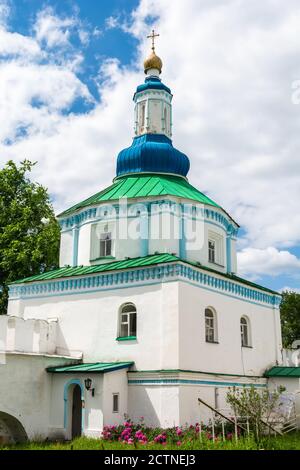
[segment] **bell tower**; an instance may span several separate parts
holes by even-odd
[[[140,136],[146,134],[160,134],[170,138],[172,137],[172,95],[170,89],[161,82],[160,76],[163,64],[161,59],[155,54],[155,39],[160,35],[153,32],[147,37],[152,39],[152,51],[150,55],[144,62],[144,69],[146,76],[145,83],[138,88],[134,96],[135,108],[135,136]]]

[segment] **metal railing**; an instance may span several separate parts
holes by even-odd
[[[222,434],[223,440],[225,440],[225,422],[230,423],[234,428],[234,433],[236,441],[240,434],[250,435],[250,426],[251,416],[246,415],[229,417],[223,412],[232,412],[232,409],[217,409],[213,407],[200,398],[198,398],[198,402],[203,405],[209,409],[211,413],[212,433],[212,438],[215,439],[216,431],[216,427],[215,423],[217,417],[221,418],[221,422]],[[260,419],[259,422],[267,429],[269,433],[283,435],[283,430],[279,429],[273,425],[265,421]]]

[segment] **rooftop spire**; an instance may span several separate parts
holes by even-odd
[[[152,39],[152,52],[149,57],[145,60],[144,65],[144,69],[146,74],[155,75],[159,75],[161,73],[162,69],[162,64],[163,66],[161,59],[156,55],[155,50],[155,38],[159,37],[161,35],[155,33],[153,29],[151,34],[147,36],[148,39]],[[158,70],[158,74],[157,73]]]

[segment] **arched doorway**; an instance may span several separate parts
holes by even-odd
[[[21,443],[26,442],[28,438],[25,430],[23,426],[18,419],[11,415],[0,411],[0,443]]]
[[[64,389],[64,425],[66,432],[66,438],[69,440],[82,435],[83,428],[84,422],[84,388],[79,379],[72,379],[65,384]]]
[[[82,432],[82,407],[81,390],[80,386],[76,384],[73,388],[72,395],[72,439],[77,438],[75,437],[80,437]]]

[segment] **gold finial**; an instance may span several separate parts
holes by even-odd
[[[161,74],[162,66],[162,62],[160,58],[156,55],[155,50],[155,39],[161,35],[155,33],[153,29],[151,35],[146,36],[148,39],[152,39],[152,52],[150,56],[146,59],[144,63],[144,69],[146,74],[148,72],[146,71],[153,69],[157,69]]]
[[[148,34],[147,39],[152,39],[152,51],[155,52],[155,38],[160,36],[160,34],[155,34],[155,32],[153,29],[151,35],[149,35]]]

